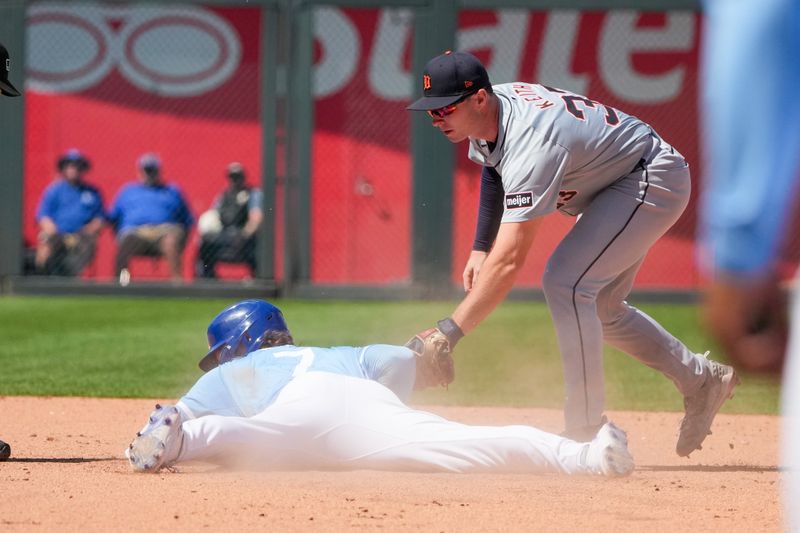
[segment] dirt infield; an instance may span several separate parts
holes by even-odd
[[[0,397],[0,437],[12,445],[12,459],[0,464],[0,531],[192,531],[267,530],[272,531],[368,529],[446,531],[781,531],[778,454],[778,417],[720,415],[703,450],[684,460],[674,453],[675,433],[681,415],[677,413],[612,412],[608,415],[628,431],[637,468],[631,477],[619,480],[554,475],[414,474],[360,471],[354,472],[255,473],[222,471],[207,464],[186,464],[173,473],[134,474],[121,453],[152,408],[153,401],[108,399]],[[561,413],[553,410],[425,407],[441,415],[464,422],[486,424],[525,423],[553,431],[560,430]]]

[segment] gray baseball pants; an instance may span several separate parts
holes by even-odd
[[[691,395],[699,389],[703,380],[703,358],[694,353],[644,312],[628,304],[625,300],[648,250],[678,219],[688,203],[691,186],[689,170],[683,156],[653,134],[651,148],[636,169],[598,194],[549,258],[543,278],[543,289],[556,328],[562,359],[566,388],[565,425],[567,431],[600,424],[604,408],[603,340],[669,377],[683,395]]]

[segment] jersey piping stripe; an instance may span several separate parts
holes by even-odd
[[[498,154],[503,153],[500,151],[505,143],[506,135],[508,131],[512,113],[512,108],[510,100],[505,95],[499,94],[497,96],[500,98],[505,98],[508,102],[508,108],[509,112],[505,122],[503,132],[502,130],[503,137],[501,141],[497,143],[494,150],[491,151],[492,155],[496,150]],[[502,132],[498,132],[498,136]]]
[[[649,177],[645,161],[641,160],[634,170],[641,168],[644,172],[645,183],[645,187],[641,197],[641,202],[636,206],[623,226],[606,245],[578,278],[572,288],[572,302],[576,320],[580,342],[583,379],[585,417],[586,425],[589,425],[588,414],[589,407],[587,386],[586,379],[586,361],[584,343],[580,318],[576,302],[576,290],[581,281],[592,267],[602,256],[605,252],[625,230],[631,222],[638,210],[644,203],[649,187]]]

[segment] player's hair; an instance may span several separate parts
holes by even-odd
[[[263,341],[261,344],[261,348],[267,348],[288,345],[294,345],[294,341],[292,335],[287,331],[268,330],[264,335]]]

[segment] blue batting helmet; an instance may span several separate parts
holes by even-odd
[[[225,309],[214,318],[209,325],[207,331],[209,351],[199,363],[200,368],[205,371],[209,371],[215,367],[235,358],[240,357],[260,348],[268,331],[289,332],[287,325],[281,312],[277,307],[265,301],[259,300],[243,300]]]

